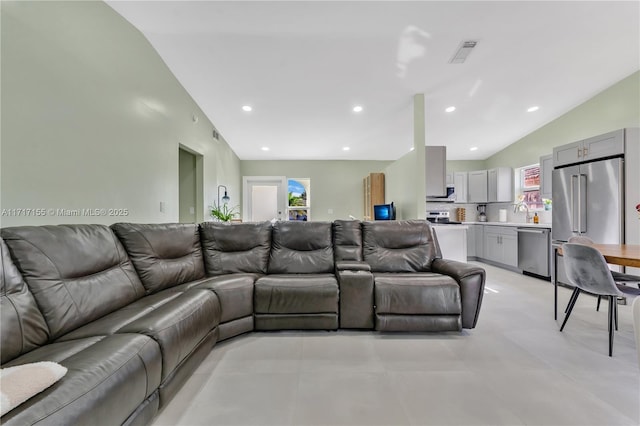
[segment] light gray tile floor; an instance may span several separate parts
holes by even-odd
[[[640,376],[634,340],[630,306],[619,306],[619,330],[615,336],[613,359],[608,356],[607,318],[606,307],[595,312],[596,298],[581,296],[563,333],[559,332],[563,310],[570,296],[570,289],[560,288],[559,321],[553,320],[553,287],[550,283],[481,264],[487,271],[487,284],[478,326],[460,333],[406,334],[383,334],[365,331],[252,333],[219,343],[176,396],[155,420],[154,425],[533,425],[640,425]]]

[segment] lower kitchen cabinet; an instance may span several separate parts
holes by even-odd
[[[483,257],[484,235],[484,225],[468,225],[467,238],[467,252],[468,258],[474,259]]]
[[[484,251],[482,255],[478,256],[490,261],[517,268],[518,264],[518,258],[517,253],[518,249],[517,238],[517,233],[516,229],[511,227],[491,226],[484,226]]]

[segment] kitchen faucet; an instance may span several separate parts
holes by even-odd
[[[530,214],[529,208],[527,204],[523,201],[513,204],[514,208],[514,213],[518,213],[521,209],[523,206],[526,210],[525,222],[528,223],[531,221],[532,217]]]

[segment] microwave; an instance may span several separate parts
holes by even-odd
[[[442,196],[427,196],[426,199],[427,202],[453,202],[456,200],[455,191],[455,186],[453,185],[447,185],[446,188],[446,195]]]

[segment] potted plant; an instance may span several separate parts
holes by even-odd
[[[238,213],[237,209],[236,211],[237,206],[231,208],[225,203],[219,206],[215,202],[211,209],[211,216],[221,222],[230,222]]]
[[[552,204],[552,200],[550,199],[543,199],[544,209],[544,210],[548,211],[551,210]]]

